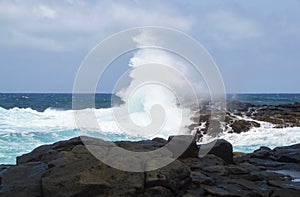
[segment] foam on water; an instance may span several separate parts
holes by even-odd
[[[140,140],[145,139],[142,133],[138,133],[134,134],[120,129],[116,123],[112,113],[113,108],[99,109],[94,109],[101,131],[97,128],[88,128],[81,130],[77,130],[73,117],[73,110],[64,110],[48,109],[43,112],[39,112],[28,108],[20,109],[22,108],[5,109],[0,107],[0,163],[15,163],[15,157],[25,153],[40,145],[47,143],[52,143],[58,140],[65,140],[80,135],[87,135],[101,138],[112,141],[123,140]],[[267,146],[271,148],[278,146],[286,146],[300,142],[300,127],[288,128],[273,128],[274,124],[258,121],[262,125],[258,128],[253,128],[249,131],[238,134],[224,132],[220,137],[232,143],[235,151],[247,152],[251,152],[257,149],[261,146]],[[140,111],[130,114],[136,122],[140,119],[141,124],[147,124],[145,117],[150,115],[146,111],[142,112]],[[169,125],[163,132],[157,134],[158,137],[166,138],[170,135],[175,134],[179,134],[173,132],[178,125],[174,124],[174,128],[171,127],[172,121]],[[203,143],[208,141],[210,139],[204,139]],[[170,114],[174,109],[170,108]],[[83,112],[89,110],[84,108]],[[173,112],[176,117],[176,111]],[[246,120],[252,120],[248,118]]]
[[[74,119],[74,110],[71,110],[71,96],[67,95],[2,95],[0,93],[0,102],[4,108],[0,108],[0,163],[15,163],[15,157],[28,152],[40,145],[68,139],[80,135],[86,135],[112,141],[125,140],[142,140],[150,136],[146,133],[133,132],[119,127],[119,122],[115,119],[113,111],[122,105],[111,109],[111,103],[103,99],[95,103],[102,104],[95,109],[89,109],[75,110],[87,116],[92,110],[95,114],[98,123],[97,127],[87,125],[85,128],[77,129]],[[128,87],[115,92],[128,106],[127,110],[133,123],[140,126],[147,126],[151,121],[152,117],[150,111],[156,105],[160,105],[166,114],[166,119],[163,129],[158,133],[154,133],[151,137],[160,137],[167,138],[171,135],[178,134],[186,134],[187,130],[182,127],[190,125],[190,118],[192,114],[189,109],[184,108],[177,105],[177,97],[171,92],[182,93],[188,98],[192,98],[183,85],[187,78],[197,93],[203,94],[207,92],[207,86],[194,70],[189,70],[189,64],[181,58],[166,51],[159,51],[152,49],[141,49],[136,52],[129,62],[128,67],[132,70],[129,74],[131,81]],[[250,152],[262,146],[267,146],[272,147],[284,145],[288,145],[300,142],[300,128],[291,128],[275,129],[272,124],[261,122],[261,128],[252,128],[250,131],[239,134],[224,132],[220,137],[227,140],[233,144],[235,151]],[[181,78],[170,77],[170,83],[175,90],[170,91],[162,87],[164,86],[155,87],[155,85],[145,87],[133,92],[139,83],[146,76],[150,74],[147,72],[141,74],[140,66],[147,64],[158,64],[171,66],[174,70],[179,71],[185,76]],[[143,35],[137,38],[137,46],[148,40],[142,40],[149,37]],[[46,108],[50,106],[57,107],[61,107],[68,110],[61,110],[50,108]],[[252,95],[244,95],[244,99],[253,99]],[[203,143],[207,142],[212,139],[208,137],[203,139]],[[259,102],[265,98],[264,97],[255,99]],[[295,96],[294,100],[299,100],[300,96]],[[109,101],[111,95],[105,95]],[[154,74],[158,74],[161,72],[155,71]],[[39,108],[39,111],[31,109]],[[18,107],[29,107],[31,108],[20,108]],[[181,125],[182,121],[186,125]],[[288,94],[286,97],[290,98]]]
[[[233,144],[234,151],[239,152],[252,152],[257,149],[261,146],[266,146],[272,148],[279,146],[286,146],[298,143],[300,142],[300,127],[274,128],[274,125],[270,123],[254,120],[262,125],[257,128],[251,128],[249,131],[240,133],[241,134],[233,133],[227,133],[225,132],[219,137],[228,141]],[[253,120],[249,118],[243,118],[241,119]]]
[[[87,109],[75,110],[84,118],[85,126],[77,129],[73,116],[75,111],[71,110],[58,110],[49,108],[42,112],[36,111],[30,108],[20,108],[16,107],[11,109],[0,108],[0,155],[0,163],[12,162],[16,156],[29,151],[34,148],[42,144],[67,139],[71,137],[82,135],[86,135],[94,137],[100,137],[105,140],[115,141],[118,140],[142,140],[140,139],[159,137],[167,138],[171,135],[179,134],[186,134],[186,130],[184,127],[189,125],[191,116],[190,109],[179,106],[176,99],[178,99],[174,93],[184,93],[187,97],[192,98],[184,85],[186,80],[182,76],[175,78],[172,74],[172,77],[161,77],[169,80],[167,84],[172,85],[172,89],[170,91],[162,85],[144,85],[141,89],[136,89],[147,75],[149,77],[149,70],[143,70],[141,66],[148,64],[153,64],[168,65],[168,73],[173,73],[169,70],[180,72],[194,83],[198,82],[196,87],[200,88],[199,76],[195,77],[192,72],[187,71],[188,65],[180,58],[174,54],[165,51],[152,49],[139,49],[129,61],[128,66],[131,70],[129,74],[131,81],[128,86],[114,92],[118,96],[124,101],[124,105],[127,105],[124,111],[130,116],[131,121],[121,116],[116,122],[115,115],[116,108],[122,108],[122,105],[114,108],[91,109],[82,107]],[[157,117],[151,117],[151,109],[159,105],[165,112],[165,120],[160,130],[149,135],[148,131],[141,132],[137,130],[132,132],[130,125],[124,129],[119,125],[133,124],[144,127],[158,119]],[[147,42],[148,36],[142,34],[138,37],[134,38],[138,47],[142,43]],[[99,125],[89,124],[89,116],[92,111],[95,115]],[[162,71],[160,70],[150,71],[156,76]],[[28,101],[29,97],[20,97]]]
[[[73,115],[74,110],[64,110],[48,109],[43,112],[39,112],[28,108],[20,109],[22,108],[5,109],[0,107],[0,163],[15,163],[15,157],[25,153],[42,144],[55,142],[59,140],[64,140],[81,135],[85,135],[102,138],[103,139],[112,141],[125,140],[140,140],[145,139],[144,133],[133,133],[129,131],[125,131],[120,128],[116,122],[112,114],[113,110],[112,108],[100,109],[88,109],[78,110],[84,113],[88,113],[90,110],[94,110],[99,126],[95,128],[84,128],[80,130],[76,128],[76,126]],[[153,136],[166,138],[170,135],[179,133],[172,132],[177,128],[178,125],[171,121],[163,131]],[[139,111],[131,114],[135,122],[139,122],[140,120],[141,125],[146,125],[145,117],[149,115],[147,111]],[[172,115],[172,111],[174,115],[169,118],[177,121],[176,116],[177,112],[175,108],[170,108],[168,113]]]
[[[259,123],[261,127],[254,127],[249,130],[250,131],[238,133],[227,132],[232,129],[224,126],[223,124],[223,132],[217,137],[212,137],[208,135],[204,135],[199,143],[199,145],[211,142],[217,139],[225,139],[233,145],[233,152],[240,152],[249,153],[260,148],[262,146],[266,146],[272,149],[279,146],[287,146],[295,144],[300,142],[300,127],[275,128],[274,124],[262,121],[258,121],[247,117],[236,116],[236,118],[245,120],[250,121],[254,121]],[[205,122],[203,122],[201,126],[196,127],[200,129],[205,127]]]
[[[28,108],[23,109],[19,108],[8,109],[8,110],[0,107],[0,131],[3,135],[7,135],[19,133],[25,135],[23,134],[31,133],[34,131],[41,133],[47,133],[63,131],[72,130],[76,130],[76,126],[73,115],[74,110],[64,110],[48,109],[43,112],[39,112]],[[93,128],[86,128],[86,132],[93,131],[99,131],[100,126],[101,132],[116,133],[118,134],[126,132],[121,130],[116,123],[112,113],[114,109],[110,108],[105,109],[90,109],[76,110],[84,113],[88,113],[92,110],[95,112],[96,117],[99,124],[99,127]],[[132,112],[130,115],[136,123],[140,123],[142,125],[146,125],[148,122],[147,118],[145,118],[149,116],[147,109],[146,111],[140,111]],[[171,108],[169,111],[171,111],[167,114],[171,116],[175,109]],[[176,123],[173,129],[169,124],[169,131],[173,130],[177,127]]]

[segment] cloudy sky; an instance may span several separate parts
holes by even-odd
[[[99,42],[113,33],[129,28],[148,25],[170,27],[185,32],[200,42],[210,53],[220,69],[227,91],[233,93],[257,93],[300,92],[300,0],[283,1],[263,0],[229,0],[161,1],[120,0],[112,1],[108,0],[94,1],[70,0],[66,1],[58,0],[38,1],[30,0],[26,1],[18,0],[0,0],[0,92],[71,92],[75,76],[81,62],[88,52]],[[109,91],[111,85],[108,80],[106,86],[99,91]]]

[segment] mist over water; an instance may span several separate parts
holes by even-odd
[[[192,123],[191,118],[193,114],[190,108],[191,100],[195,103],[197,93],[208,91],[200,75],[192,69],[194,67],[181,57],[169,51],[155,48],[140,48],[135,52],[128,65],[130,71],[127,76],[123,76],[124,78],[129,77],[131,81],[127,87],[122,86],[124,83],[122,77],[116,85],[114,92],[123,100],[125,104],[113,109],[114,115],[119,117],[117,122],[121,129],[130,132],[135,136],[139,136],[148,138],[159,137],[167,138],[171,135],[180,134],[189,134],[188,126]],[[137,47],[142,46],[148,43],[162,42],[159,37],[153,35],[149,35],[149,32],[142,32],[133,39]],[[127,116],[128,114],[129,118],[122,118]]]
[[[116,124],[112,115],[112,109],[110,103],[104,108],[95,109],[95,113],[101,126],[102,132],[98,132],[100,128],[87,128],[86,130],[78,131],[75,126],[73,118],[73,111],[67,108],[57,107],[56,101],[60,99],[60,105],[67,106],[71,103],[71,94],[67,94],[63,95],[59,94],[51,94],[51,96],[46,94],[0,94],[1,99],[0,116],[0,163],[15,163],[15,157],[22,154],[26,153],[39,145],[51,143],[61,140],[65,140],[83,134],[93,136],[113,141],[124,140],[140,140],[145,138],[141,136],[135,136],[131,132],[121,131]],[[272,147],[292,144],[300,142],[299,135],[300,128],[288,128],[276,129],[267,123],[261,124],[261,128],[254,128],[247,132],[236,134],[226,133],[220,137],[232,142],[235,151],[250,152],[262,146],[268,146]],[[135,121],[142,120],[138,123],[148,124],[149,119],[144,118],[149,114],[141,113],[132,114]],[[23,98],[27,106],[32,106],[29,108],[9,107],[13,103],[26,95],[27,98]],[[38,97],[42,98],[48,102],[47,106],[54,106],[43,110],[35,111],[40,105]],[[96,107],[99,103],[107,102],[107,95],[96,95]],[[162,133],[161,137],[167,137],[168,133]],[[170,107],[176,109],[171,102]],[[247,99],[251,102],[251,96]],[[134,107],[141,107],[141,105],[137,105]],[[148,100],[152,101],[151,96]],[[138,97],[139,91],[136,92]],[[144,106],[152,106],[147,104]]]
[[[126,77],[130,79],[130,83],[124,83],[122,77],[116,85],[113,94],[95,94],[95,106],[84,105],[85,101],[83,96],[81,108],[72,109],[72,94],[0,94],[0,163],[15,163],[16,156],[26,153],[40,145],[67,139],[81,135],[96,137],[111,141],[128,140],[133,141],[161,137],[167,139],[170,135],[191,134],[187,127],[192,123],[191,118],[198,106],[196,102],[209,98],[209,92],[206,84],[202,77],[188,61],[169,51],[159,49],[143,48],[137,50],[128,62],[130,71]],[[275,129],[261,122],[262,127],[253,129],[248,132],[240,134],[224,134],[220,137],[232,142],[236,151],[252,151],[262,145],[271,147],[299,142],[299,128],[293,128]],[[254,95],[227,95],[231,98],[248,102],[272,104],[279,100],[283,103],[300,101],[300,95]],[[82,114],[87,116],[85,127],[78,129],[74,119],[74,112]],[[149,41],[147,36],[141,34],[135,38],[137,46]],[[98,125],[88,124],[88,115],[94,112]]]
[[[27,152],[40,145],[47,143],[52,143],[59,140],[64,140],[81,135],[86,135],[101,138],[105,140],[115,141],[122,140],[142,140],[157,137],[161,137],[167,139],[170,135],[189,134],[187,127],[193,122],[189,119],[193,114],[190,109],[185,103],[190,99],[193,100],[192,94],[196,91],[191,92],[188,88],[198,81],[198,84],[201,84],[188,69],[188,64],[174,54],[166,51],[155,49],[139,49],[129,61],[128,65],[131,70],[129,74],[131,81],[128,87],[116,86],[115,92],[116,96],[111,100],[110,95],[104,94],[95,96],[96,101],[95,105],[96,109],[89,106],[84,107],[84,94],[81,102],[83,103],[82,108],[74,110],[70,108],[72,98],[69,94],[62,95],[48,94],[2,95],[1,100],[5,106],[0,107],[0,163],[15,163],[15,157]],[[84,114],[89,114],[92,110],[97,119],[98,125],[86,124],[86,127],[78,129],[74,120],[73,112]],[[118,109],[125,113],[118,114]],[[201,85],[196,86],[196,88],[202,89]],[[140,128],[152,128],[143,130]],[[159,79],[163,79],[160,83]]]

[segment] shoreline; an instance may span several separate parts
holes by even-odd
[[[294,135],[289,132],[290,124],[299,125],[300,115],[300,108],[298,104],[288,105],[256,107],[251,104],[244,103],[236,102],[228,102],[227,110],[228,114],[225,118],[225,122],[221,122],[221,127],[216,127],[216,130],[221,128],[223,133],[228,134],[226,140],[232,143],[236,151],[251,152],[259,147],[252,148],[250,142],[254,142],[254,144],[269,146],[289,145],[290,144],[300,142],[300,134],[296,131]],[[27,109],[15,108],[8,110],[0,107],[2,113],[6,118],[1,126],[0,133],[2,145],[0,148],[0,159],[1,163],[14,163],[14,157],[17,157],[16,153],[24,153],[31,150],[40,144],[51,143],[61,139],[68,139],[80,135],[75,127],[71,111],[62,111],[54,109],[49,109],[43,112]],[[124,139],[136,140],[126,133],[121,131],[116,128],[114,121],[110,121],[109,109],[102,110],[100,109],[96,111],[98,117],[105,117],[100,121],[103,132],[99,136],[107,140],[116,141]],[[203,110],[200,114],[195,114],[196,119],[192,121],[196,123],[189,128],[190,131],[196,126],[200,126],[205,122],[207,128],[209,122],[205,116],[209,111],[209,107],[207,111]],[[25,99],[21,99],[23,95],[19,95],[18,100],[23,104],[27,102],[26,106],[39,106],[41,98],[37,97]],[[268,128],[268,135],[266,132],[256,133],[252,131],[257,130],[263,130],[261,121],[270,121],[268,117],[272,117],[271,121],[279,123],[273,125],[272,128]],[[62,106],[71,102],[69,101],[62,102],[66,97],[58,98],[54,97],[53,99],[43,103],[45,107],[57,99]],[[166,138],[173,134],[170,128],[170,132],[165,132],[162,137]],[[92,136],[95,134],[91,131],[90,133],[81,133]],[[286,134],[282,131],[281,133],[279,128],[285,128]],[[243,118],[243,116],[250,116],[251,120]],[[276,135],[279,134],[272,139],[272,134]],[[244,147],[250,150],[241,150]],[[279,119],[284,120],[284,123],[280,122]],[[33,98],[38,102],[32,102]],[[95,133],[96,138],[99,133]],[[21,142],[22,146],[17,145]],[[255,120],[255,118],[260,119],[262,120]],[[290,110],[294,113],[289,113]]]
[[[83,145],[82,140],[78,137],[65,141],[57,142],[51,145],[43,145],[24,155],[17,157],[17,165],[10,166],[0,165],[0,195],[12,196],[16,194],[27,196],[79,196],[85,194],[91,196],[159,196],[162,192],[168,196],[233,196],[244,196],[248,195],[265,196],[300,196],[300,190],[299,177],[287,175],[292,172],[300,172],[300,144],[271,149],[267,147],[262,147],[252,153],[242,154],[234,157],[231,144],[225,140],[219,139],[205,157],[198,158],[199,147],[194,141],[182,155],[167,166],[153,171],[137,172],[125,172],[108,166],[92,156]],[[136,142],[120,141],[116,143],[119,147],[135,151],[150,151],[165,146],[172,154],[174,149],[168,146],[168,141],[160,138]],[[180,146],[185,136],[175,136]],[[136,161],[132,157],[129,162]],[[126,158],[127,155],[119,155]],[[109,153],[109,148],[105,150]]]

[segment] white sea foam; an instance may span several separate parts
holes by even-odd
[[[295,144],[300,142],[300,127],[275,128],[273,124],[267,122],[259,121],[255,121],[261,124],[258,128],[253,127],[249,131],[240,133],[241,134],[233,133],[229,133],[225,132],[219,137],[226,140],[233,144],[234,150],[235,151],[247,152],[251,152],[257,149],[261,146],[267,146],[273,148],[279,146],[285,146]],[[241,119],[252,120],[251,118],[243,118]]]
[[[125,103],[124,105],[112,108],[100,109],[89,109],[75,110],[84,118],[84,127],[77,128],[74,118],[74,110],[67,110],[47,109],[43,112],[39,112],[28,108],[25,109],[15,108],[9,110],[0,108],[0,153],[4,153],[5,157],[0,157],[0,163],[11,163],[15,156],[29,151],[35,147],[45,143],[51,143],[60,140],[66,139],[80,135],[87,135],[113,141],[118,140],[135,140],[158,137],[167,138],[171,135],[180,134],[187,134],[187,129],[183,127],[190,125],[191,110],[183,106],[181,101],[178,106],[178,98],[176,94],[179,93],[194,101],[190,93],[184,84],[189,78],[188,82],[194,83],[194,89],[202,89],[202,81],[199,76],[193,76],[194,72],[186,70],[189,66],[181,59],[175,55],[162,50],[148,49],[139,49],[131,59],[128,65],[131,69],[130,75],[131,81],[129,86],[115,92]],[[160,106],[164,111],[165,115],[165,119],[164,123],[158,132],[150,133],[154,131],[146,131],[134,130],[131,124],[137,125],[141,127],[145,127],[155,120],[161,119],[161,113],[156,117],[151,114],[151,110],[156,106]],[[140,69],[140,66],[146,64],[157,64],[169,66],[168,72],[162,73],[162,69],[154,70],[151,66],[153,76],[166,82],[168,86],[163,83],[156,83],[143,84],[139,87],[141,80],[150,75],[149,70]],[[129,115],[130,119],[123,119],[122,115],[117,121],[115,112],[122,108]],[[98,125],[88,123],[91,112],[96,116]],[[137,46],[149,36],[136,38]],[[172,72],[179,73],[175,76],[165,77]]]
[[[260,127],[256,128],[256,127],[251,128],[248,132],[236,133],[230,132],[232,128],[228,128],[223,127],[223,132],[217,137],[212,137],[209,135],[204,135],[199,143],[199,144],[208,143],[219,138],[220,139],[224,139],[230,142],[233,146],[233,151],[240,152],[252,152],[256,150],[262,146],[266,146],[272,148],[280,146],[286,146],[298,143],[300,143],[300,127],[275,128],[274,124],[262,121],[258,121],[250,118],[251,117],[240,116],[236,116],[237,119],[241,119],[249,121],[255,121],[259,123]],[[201,126],[195,128],[205,128],[205,122],[203,122]]]
[[[107,140],[140,140],[146,138],[141,134],[137,133],[134,137],[132,133],[121,130],[116,123],[112,114],[112,108],[102,109],[94,109],[101,131],[97,128],[90,128],[80,131],[76,130],[76,126],[73,119],[73,110],[64,110],[48,109],[43,112],[36,111],[29,108],[23,109],[19,108],[7,109],[0,108],[0,159],[1,163],[13,163],[15,156],[25,153],[40,145],[66,139],[80,135],[88,135],[103,138]],[[300,127],[288,128],[274,128],[272,124],[260,121],[261,127],[257,128],[253,128],[249,131],[238,134],[225,132],[219,137],[233,143],[234,151],[251,152],[261,146],[267,146],[271,148],[278,146],[284,146],[294,144],[300,142]],[[135,121],[140,119],[141,123],[148,124],[144,117],[149,114],[139,112],[133,114]],[[174,134],[172,127],[167,127],[164,132],[157,134],[158,137],[166,138],[170,135]],[[211,139],[208,137],[202,140],[207,143]],[[174,121],[174,127],[177,127],[176,123]],[[169,126],[173,124],[170,122]]]
[[[74,110],[67,110],[47,109],[43,112],[39,112],[35,110],[28,108],[21,108],[5,109],[0,107],[0,134],[5,135],[10,135],[17,134],[24,135],[35,132],[42,133],[52,133],[53,136],[56,133],[68,131],[72,131],[77,129],[74,119],[73,114]],[[96,132],[103,134],[124,134],[131,135],[134,137],[133,133],[129,131],[121,130],[115,120],[112,113],[114,109],[110,108],[105,109],[90,109],[76,110],[84,113],[88,113],[92,110],[94,111],[99,125],[95,128],[89,127],[77,132],[78,135],[83,134],[89,134],[89,131],[94,136]],[[170,108],[168,111],[168,115],[170,116],[168,125],[163,132],[158,134],[157,136],[166,138],[170,135],[175,134],[179,134],[173,132],[178,126],[178,117],[176,117],[178,113],[176,108]],[[150,116],[149,115],[146,109],[145,113],[141,111],[131,113],[132,118],[141,125],[147,125],[148,121],[146,117]],[[136,133],[135,137],[140,137],[142,140],[145,136],[141,133]]]
[[[124,116],[125,113],[129,113],[130,119],[120,118],[117,122],[126,132],[130,132],[135,135],[147,137],[162,137],[166,138],[171,135],[178,134],[187,134],[187,129],[185,128],[191,124],[191,119],[192,114],[188,106],[186,106],[187,98],[195,98],[191,95],[196,95],[199,89],[206,90],[200,86],[203,82],[200,76],[193,74],[196,72],[191,72],[189,63],[182,58],[170,52],[159,49],[142,48],[135,52],[128,65],[130,69],[129,76],[131,80],[129,85],[124,88],[117,86],[116,93],[126,104],[120,107],[124,107],[123,114],[119,113],[114,114],[117,116]],[[142,33],[132,39],[136,42],[137,47],[144,44],[156,42],[161,42],[159,36],[155,35],[149,35],[150,32],[140,32]],[[158,132],[140,129],[149,126],[159,127]],[[162,109],[165,115],[161,112],[154,114],[151,110],[158,106]],[[163,125],[159,125],[161,119],[164,119]]]

